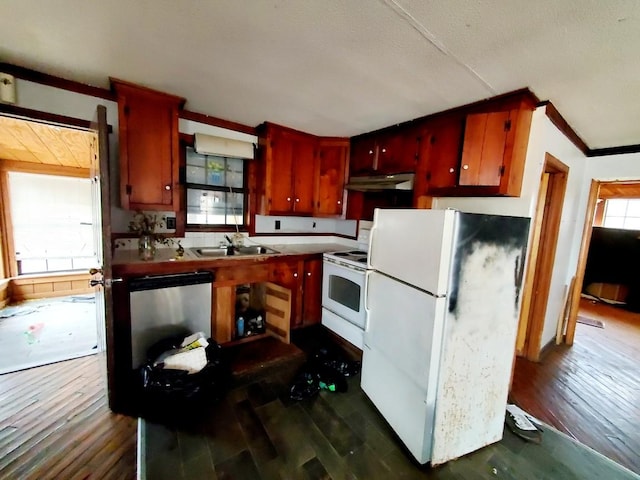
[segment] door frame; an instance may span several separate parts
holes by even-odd
[[[544,327],[559,231],[569,171],[569,167],[547,152],[543,168],[538,196],[538,201],[533,223],[531,247],[527,263],[527,274],[525,282],[516,347],[517,354],[533,361],[538,361],[540,357],[542,336]],[[544,247],[544,255],[540,254]]]

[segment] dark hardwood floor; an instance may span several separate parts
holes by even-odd
[[[513,401],[531,414],[573,437],[579,441],[635,472],[640,473],[640,314],[631,312],[602,303],[595,303],[583,298],[580,307],[580,315],[604,321],[604,329],[582,324],[577,325],[575,342],[572,347],[552,346],[538,364],[517,358],[511,396]]]
[[[0,478],[16,480],[73,479],[105,479],[124,480],[136,478],[136,437],[137,419],[114,414],[108,409],[105,392],[104,380],[100,366],[101,357],[96,355],[57,363],[12,373],[0,375]]]
[[[222,399],[184,422],[178,421],[169,413],[160,423],[142,420],[143,436],[141,446],[144,478],[151,480],[212,479],[291,480],[350,479],[368,480],[411,479],[438,479],[442,480],[487,479],[536,480],[543,479],[637,479],[634,474],[551,428],[542,426],[542,444],[528,443],[506,429],[502,441],[435,468],[417,465],[386,422],[380,415],[359,386],[359,374],[348,379],[348,391],[344,393],[321,391],[317,396],[299,401],[290,400],[289,388],[299,366],[283,364],[232,387]],[[176,410],[193,414],[187,409]]]
[[[507,432],[501,443],[432,471],[416,467],[388,427],[352,379],[348,394],[323,393],[315,402],[291,402],[286,395],[292,375],[300,363],[299,357],[292,368],[270,369],[271,375],[237,385],[219,404],[203,427],[207,432],[207,439],[186,431],[153,426],[155,442],[146,446],[148,478],[217,478],[213,476],[198,477],[199,468],[212,469],[222,478],[495,478],[493,467],[501,478],[561,478],[548,474],[566,472],[562,478],[615,478],[605,475],[597,458],[585,457],[582,449],[561,445],[556,435],[546,432],[541,446],[526,443]],[[107,407],[97,355],[0,376],[0,479],[134,479],[136,474],[136,419],[111,413]],[[640,347],[640,316],[602,305],[583,304],[582,315],[605,318],[605,329],[578,324],[575,347],[552,348],[540,364],[517,360],[512,399],[525,410],[635,472],[640,472],[640,432],[638,428],[640,391],[637,360]],[[568,474],[563,468],[581,468],[590,475]]]

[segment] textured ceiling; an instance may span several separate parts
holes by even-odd
[[[98,86],[108,86],[109,75],[188,98],[186,108],[252,126],[267,120],[321,135],[350,136],[528,86],[541,99],[550,100],[591,149],[640,143],[640,105],[640,3],[636,0],[462,0],[433,1],[415,0],[228,0],[203,1],[171,0],[105,0],[97,3],[84,0],[3,0],[0,18],[0,60]]]

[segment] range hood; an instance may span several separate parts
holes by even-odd
[[[346,187],[348,190],[361,191],[373,191],[396,190],[413,190],[414,173],[402,173],[400,174],[353,177],[352,176]]]

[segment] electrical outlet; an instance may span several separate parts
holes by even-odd
[[[176,229],[176,218],[174,217],[167,217],[166,220],[166,228],[169,229]]]
[[[281,226],[281,221],[279,220],[275,220],[275,230],[280,230]]]

